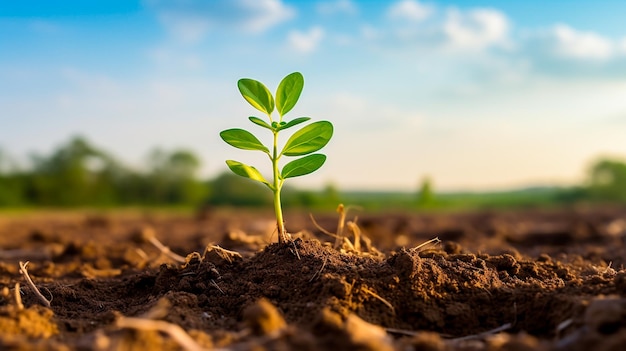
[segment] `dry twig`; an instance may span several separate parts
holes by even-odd
[[[215,281],[216,280],[211,279],[210,281],[212,285],[216,287],[221,293],[225,295],[225,293],[219,286]]]
[[[177,325],[163,321],[158,321],[140,318],[126,317],[121,317],[116,320],[116,325],[121,328],[128,328],[140,330],[144,330],[159,331],[167,334],[184,349],[190,351],[203,351],[208,350],[201,346],[192,338],[186,333],[184,329]]]
[[[393,328],[385,328],[385,332],[395,334],[409,336],[414,336],[418,334],[419,332],[401,329]]]
[[[154,236],[149,236],[145,239],[153,245],[158,249],[159,249],[161,253],[175,261],[179,262],[180,263],[185,263],[186,259],[183,257],[173,252],[172,252],[170,248],[164,245]]]
[[[368,294],[369,294],[383,303],[391,310],[394,315],[395,315],[395,310],[392,304],[385,299],[380,296],[373,291],[369,289],[365,286],[361,286],[360,290]]]
[[[149,259],[148,255],[145,252],[145,251],[140,248],[135,248],[135,252],[137,253],[139,257],[145,261],[148,261]]]
[[[440,243],[442,241],[437,237],[434,238],[429,240],[415,247],[410,249],[410,251],[418,251],[422,248],[431,245],[435,245]]]
[[[512,323],[506,323],[501,326],[484,332],[472,335],[450,339],[451,342],[457,342],[483,338],[509,329],[512,327]]]
[[[362,253],[361,246],[361,237],[366,238],[361,232],[357,224],[356,224],[358,217],[355,217],[354,221],[350,221],[346,222],[347,211],[351,206],[345,207],[341,203],[336,210],[340,215],[338,220],[337,233],[332,233],[320,226],[311,213],[309,215],[316,228],[325,234],[335,238],[335,242],[333,248],[337,250],[344,249],[348,251],[355,251],[358,253]],[[354,245],[343,233],[346,225],[354,235]],[[368,244],[368,250],[371,248]]]
[[[298,260],[301,260],[301,257],[300,256],[297,248],[294,241],[291,241],[291,243],[294,249],[295,253],[296,256]]]
[[[337,212],[339,213],[340,217],[339,217],[337,229],[336,234],[336,239],[334,245],[335,250],[340,248],[343,236],[343,232],[346,215],[347,214],[343,204],[339,204],[337,208]]]
[[[18,310],[22,310],[24,309],[24,305],[23,305],[20,292],[20,286],[18,282],[15,283],[15,288],[14,295],[16,306]]]
[[[556,334],[557,336],[561,336],[563,331],[571,325],[573,324],[574,320],[573,318],[569,318],[559,323],[556,328]]]
[[[329,236],[336,238],[340,238],[339,236],[335,234],[328,231],[319,225],[319,224],[315,219],[311,213],[309,213],[310,218],[315,227],[323,233]]]
[[[361,233],[360,229],[356,224],[356,218],[355,221],[348,221],[347,225],[348,227],[352,232],[354,236],[354,248],[357,252],[361,252]]]
[[[19,268],[20,266],[19,272],[25,277],[27,284],[30,289],[44,305],[45,306],[49,308],[51,307],[51,301],[47,299],[41,293],[32,280],[28,274],[27,269],[28,261],[25,263],[21,261],[19,263]]]
[[[328,257],[326,256],[321,267],[309,280],[309,282],[312,282],[316,278],[321,275],[321,273],[325,267],[326,263],[327,263]]]

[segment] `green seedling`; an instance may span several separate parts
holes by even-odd
[[[281,131],[309,121],[311,117],[299,117],[286,122],[282,118],[295,106],[301,94],[304,84],[304,79],[301,73],[295,72],[286,76],[279,84],[275,96],[259,81],[245,78],[238,81],[238,88],[242,95],[253,107],[267,115],[269,121],[254,116],[248,117],[251,122],[272,132],[273,136],[273,142],[271,149],[262,144],[252,133],[242,129],[230,129],[222,131],[220,135],[223,140],[230,145],[239,149],[260,151],[268,155],[271,161],[273,178],[272,182],[268,181],[256,168],[234,160],[227,160],[226,163],[233,173],[265,184],[273,192],[279,244],[286,242],[288,237],[285,229],[281,204],[281,189],[286,179],[305,175],[318,170],[326,160],[326,156],[316,152],[325,146],[331,138],[333,133],[333,125],[327,121],[319,121],[306,125],[291,135],[279,152],[278,145],[278,136]],[[279,161],[282,156],[305,156],[287,163],[279,171]],[[279,118],[275,119],[271,116],[276,108]]]

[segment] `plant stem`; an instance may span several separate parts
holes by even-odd
[[[286,233],[283,219],[281,203],[281,193],[282,183],[279,177],[278,163],[277,144],[278,131],[273,131],[273,154],[272,158],[273,172],[273,182],[274,202],[274,206],[277,223],[278,241],[282,243],[286,242]]]

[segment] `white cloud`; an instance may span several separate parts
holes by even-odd
[[[619,45],[618,43],[620,51],[624,54],[626,54],[626,37],[624,37],[624,38],[620,40]]]
[[[201,40],[212,30],[216,27],[222,27],[240,30],[249,33],[260,33],[295,16],[295,9],[284,4],[281,0],[213,0],[209,1],[193,0],[178,0],[174,1],[158,0],[147,0],[148,5],[155,10],[159,19],[168,30],[177,38],[185,42],[192,43]]]
[[[414,22],[419,22],[424,20],[431,16],[434,11],[433,7],[429,5],[423,4],[417,1],[413,0],[402,0],[395,3],[389,8],[387,12],[387,16],[391,19],[398,20],[408,20]]]
[[[324,30],[320,27],[311,27],[307,32],[303,32],[295,30],[290,32],[287,39],[290,47],[297,51],[301,53],[310,53],[316,50],[320,42],[324,36]]]
[[[453,48],[482,49],[494,45],[507,45],[509,42],[508,36],[509,30],[509,22],[506,16],[501,12],[490,9],[478,9],[467,12],[462,12],[456,9],[452,9],[448,11],[447,18],[443,26],[443,30]]]
[[[586,32],[578,31],[566,25],[560,24],[554,27],[552,33],[556,46],[555,50],[557,55],[564,57],[583,59],[602,60],[611,58],[615,52],[615,47],[612,41],[597,34],[590,32]]]
[[[380,39],[382,35],[380,30],[372,25],[366,25],[368,24],[364,25],[360,28],[360,33],[362,37],[366,40],[371,41],[375,40]]]
[[[622,39],[608,37],[595,32],[579,30],[563,23],[550,27],[527,32],[522,39],[518,54],[526,57],[531,61],[534,72],[547,76],[586,80],[603,79],[610,81],[620,80],[626,72],[626,38]]]
[[[434,15],[435,8],[431,5],[425,5],[412,0],[401,0],[390,7],[386,14],[387,21],[384,26],[369,27],[361,27],[361,34],[363,38],[387,50],[391,49],[400,52],[413,52],[420,55],[437,56],[441,54],[456,56],[461,52],[474,51],[479,52],[492,47],[510,49],[514,47],[514,42],[509,34],[511,26],[507,17],[504,13],[493,9],[484,9],[476,8],[468,10],[460,10],[456,8],[451,8],[441,15]]]
[[[292,18],[295,14],[294,10],[286,6],[279,0],[240,0],[241,7],[240,8],[248,13],[248,18],[244,26],[249,30],[255,32],[261,32],[279,23]]]
[[[316,8],[318,12],[323,15],[332,15],[344,13],[350,15],[354,15],[358,13],[358,9],[356,5],[350,0],[338,0],[330,2],[322,2],[317,4]]]

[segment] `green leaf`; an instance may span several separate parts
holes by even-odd
[[[333,133],[333,127],[331,123],[327,121],[319,121],[304,127],[293,134],[287,141],[281,154],[288,156],[294,156],[305,155],[317,151],[326,145],[331,138]]]
[[[281,125],[278,129],[279,131],[282,130],[289,128],[307,121],[310,120],[310,117],[300,117]]]
[[[268,129],[273,130],[273,128],[266,122],[258,117],[250,116],[249,119],[252,122],[260,126]]]
[[[255,108],[269,115],[274,111],[274,100],[269,90],[261,82],[251,79],[244,78],[238,81],[238,88],[243,97]]]
[[[221,132],[220,135],[223,140],[230,145],[237,148],[247,150],[259,150],[269,154],[268,148],[261,143],[256,137],[249,132],[245,130],[241,129],[229,129]]]
[[[276,107],[280,115],[282,116],[289,112],[294,107],[298,100],[303,89],[304,83],[304,79],[301,73],[295,72],[286,76],[280,83],[276,92]]]
[[[309,174],[317,170],[323,165],[326,160],[326,156],[322,154],[312,154],[296,160],[290,162],[285,165],[281,172],[281,176],[283,179],[296,177],[304,175]]]
[[[254,180],[258,181],[267,185],[267,186],[271,186],[270,185],[256,168],[242,163],[237,161],[231,160],[227,160],[226,163],[232,172],[240,176]]]

